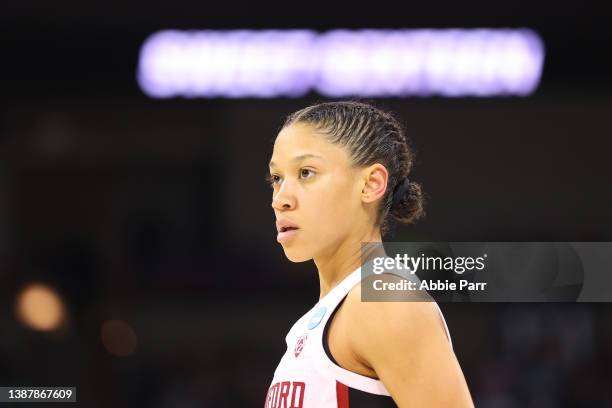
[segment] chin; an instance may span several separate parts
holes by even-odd
[[[296,250],[295,248],[287,247],[283,247],[286,257],[292,262],[296,263],[308,261],[312,259],[311,255],[307,254],[303,251]]]

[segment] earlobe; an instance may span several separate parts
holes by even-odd
[[[371,201],[371,192],[368,187],[367,183],[366,183],[361,192],[361,197],[362,201],[366,202],[366,203]]]

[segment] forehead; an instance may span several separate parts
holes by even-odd
[[[327,160],[348,160],[348,156],[344,149],[326,140],[325,136],[320,133],[310,125],[300,123],[296,123],[282,129],[275,140],[273,152],[271,161],[278,163],[288,160],[296,156],[307,154],[314,154],[320,156]]]

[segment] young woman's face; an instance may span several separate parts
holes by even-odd
[[[305,261],[333,251],[358,225],[358,220],[364,218],[360,213],[360,196],[362,187],[359,183],[357,170],[351,166],[349,154],[344,148],[330,143],[312,127],[306,124],[296,123],[283,129],[276,138],[270,163],[270,173],[273,189],[272,206],[276,215],[277,229],[284,220],[298,227],[295,231],[279,232],[277,239],[283,247],[287,257],[294,262]]]

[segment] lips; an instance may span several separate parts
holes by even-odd
[[[280,232],[284,232],[286,231],[298,229],[299,228],[289,227],[281,227],[279,231]]]
[[[277,241],[280,243],[285,242],[289,240],[295,236],[299,231],[299,227],[293,222],[286,219],[278,219],[276,222],[277,232],[278,230]]]
[[[283,231],[279,231],[277,237],[277,241],[280,243],[286,242],[290,240],[298,234],[300,230],[297,228],[290,229],[292,228]]]
[[[299,229],[298,225],[291,221],[287,219],[278,219],[276,222],[277,231],[280,232],[285,232],[287,231]]]

